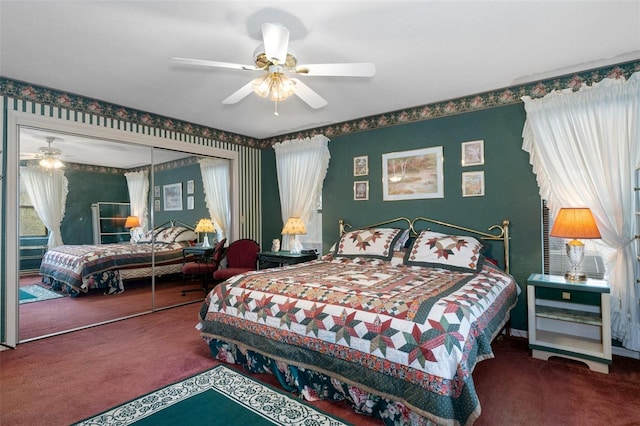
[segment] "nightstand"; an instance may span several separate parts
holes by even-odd
[[[280,251],[278,252],[262,252],[258,253],[258,269],[264,269],[288,265],[301,263],[317,259],[317,255],[315,252],[307,253],[293,253],[286,251]]]
[[[529,344],[534,358],[546,360],[553,355],[585,362],[592,370],[607,374],[612,361],[610,305],[610,289],[606,281],[592,279],[582,282],[569,281],[561,276],[538,274],[531,274],[527,281],[527,289],[529,334]]]
[[[182,289],[182,296],[185,296],[187,292],[196,291],[202,291],[206,293],[208,289],[209,278],[218,267],[217,262],[212,262],[211,259],[215,251],[215,247],[190,246],[183,248],[183,262],[182,271],[184,284],[187,276],[200,276],[202,280],[202,284],[201,288],[195,289]],[[187,262],[187,256],[192,256],[191,260]]]

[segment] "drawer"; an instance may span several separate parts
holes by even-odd
[[[535,291],[536,293],[536,298],[550,300],[590,305],[601,306],[601,294],[587,291],[571,290],[558,289],[543,287],[536,287]]]

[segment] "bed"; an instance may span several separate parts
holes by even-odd
[[[201,307],[198,327],[214,358],[225,362],[241,364],[254,373],[273,373],[285,388],[310,400],[321,398],[348,401],[358,412],[382,419],[385,424],[471,424],[480,416],[480,406],[471,374],[477,362],[493,357],[490,343],[505,327],[520,290],[508,271],[509,224],[506,220],[484,232],[425,218],[400,218],[354,230],[341,223],[341,236],[333,249],[320,260],[249,273],[231,278],[215,287],[208,295]],[[486,255],[496,251],[497,242],[504,254],[501,262],[490,261]],[[433,232],[429,226],[447,227],[447,232]]]
[[[105,294],[118,294],[124,291],[124,280],[179,273],[184,260],[183,248],[192,244],[197,237],[192,228],[187,225],[172,221],[144,233],[136,243],[119,243],[99,245],[63,245],[47,251],[44,256],[39,271],[43,282],[51,286],[55,290],[68,292],[73,297],[94,289],[102,289]]]

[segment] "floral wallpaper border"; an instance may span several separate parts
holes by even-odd
[[[542,97],[552,91],[570,88],[576,90],[583,84],[589,85],[605,78],[629,78],[632,73],[640,71],[640,60],[566,75],[540,81],[431,104],[386,113],[260,140],[245,136],[125,107],[16,80],[0,77],[0,95],[6,96],[119,120],[224,142],[228,142],[253,148],[269,148],[275,143],[290,139],[299,139],[321,134],[330,137],[437,118],[452,115],[522,102],[520,97],[527,96],[534,98]]]

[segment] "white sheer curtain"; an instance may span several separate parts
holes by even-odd
[[[639,232],[636,227],[633,184],[635,180],[635,169],[640,166],[640,73],[635,73],[628,81],[608,79],[575,92],[570,91],[553,92],[541,99],[523,98],[527,115],[523,133],[523,149],[530,153],[530,160],[539,185],[541,197],[547,201],[554,218],[561,207],[590,207],[596,219],[605,245],[612,249],[612,253],[606,260],[606,275],[611,286],[612,337],[621,340],[625,348],[640,351],[640,314],[635,274],[638,253],[634,238]]]
[[[65,211],[66,200],[68,192],[68,181],[64,174],[64,170],[58,169],[46,170],[36,165],[20,166],[20,171],[23,183],[37,214],[49,231],[48,246],[49,249],[59,246],[63,244],[60,227]]]
[[[148,171],[146,170],[136,172],[127,172],[125,175],[127,181],[130,203],[130,215],[138,217],[141,226],[138,228],[144,231],[148,229],[148,206],[149,186]],[[137,241],[137,240],[142,233],[132,229],[131,232],[133,242]]]
[[[231,203],[230,160],[215,158],[203,158],[199,160],[205,196],[205,201],[210,215],[215,224],[218,242],[227,237],[231,224]]]
[[[283,224],[291,217],[300,217],[307,226],[310,216],[322,190],[323,181],[327,172],[330,156],[328,145],[329,139],[322,135],[316,135],[309,138],[284,141],[273,146],[276,154],[276,163]],[[285,250],[289,248],[289,235],[283,235],[283,241],[282,245]]]

